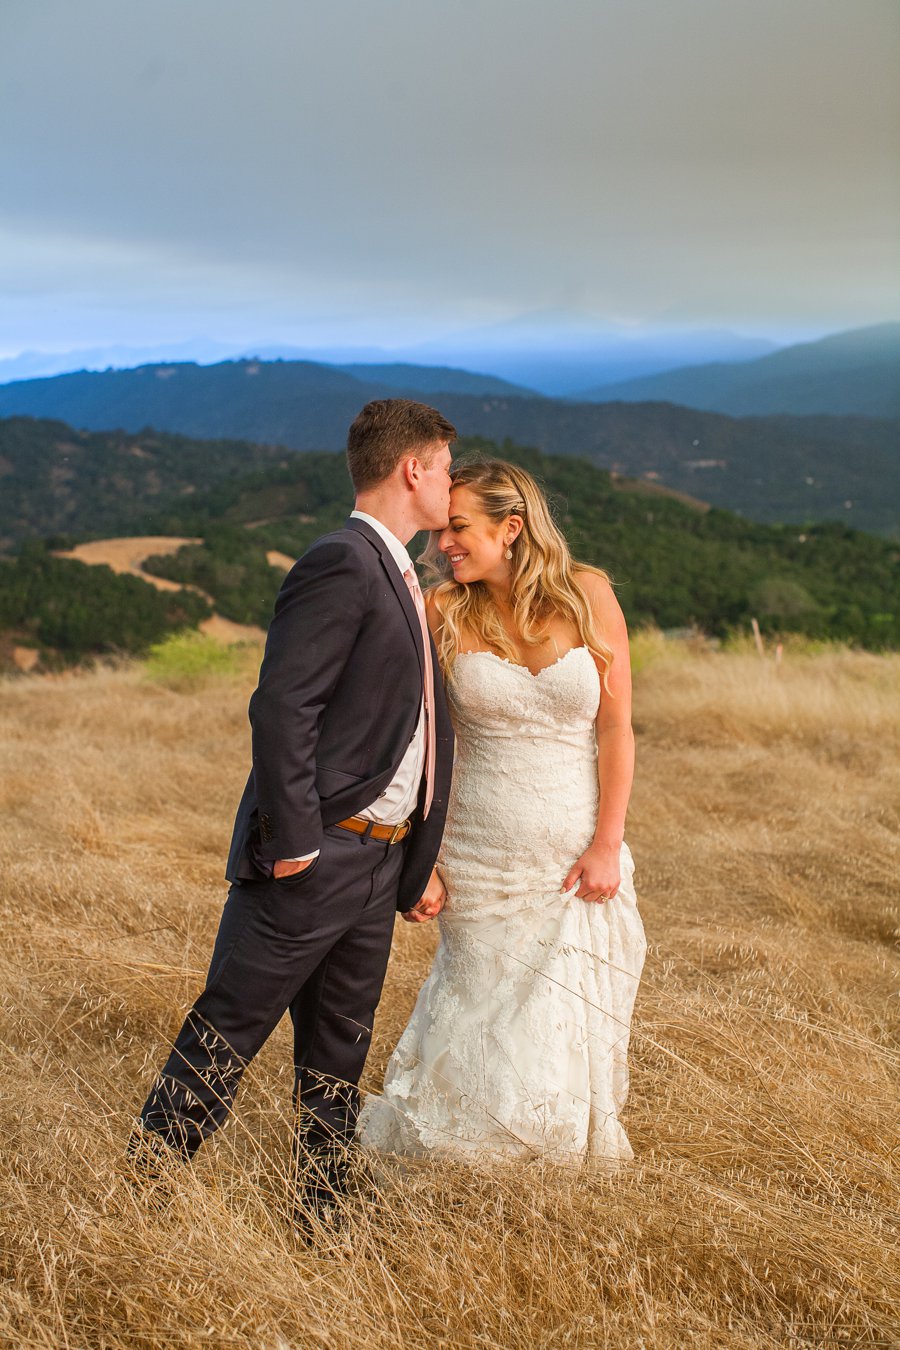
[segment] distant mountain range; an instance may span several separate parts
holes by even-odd
[[[778,345],[764,338],[747,336],[720,329],[678,330],[642,333],[598,325],[592,318],[568,311],[545,310],[497,324],[474,329],[423,344],[405,354],[405,360],[427,364],[438,362],[492,373],[550,396],[580,397],[583,389],[612,381],[633,378],[702,361],[745,361],[775,350]]]
[[[374,347],[301,347],[269,343],[251,344],[242,349],[217,340],[199,339],[141,348],[115,346],[63,353],[27,352],[0,361],[0,385],[78,372],[134,369],[145,365],[210,364],[248,360],[324,365],[387,388],[456,393],[559,397],[582,401],[663,401],[736,415],[777,413],[900,416],[900,323],[887,324],[835,334],[817,341],[781,347],[765,339],[716,330],[682,331],[641,335],[599,328],[570,314],[543,313],[392,352]]]
[[[195,364],[204,366],[227,361],[250,360],[308,362],[335,368],[363,381],[372,379],[386,388],[426,389],[434,393],[450,389],[460,393],[535,396],[537,390],[512,383],[498,376],[455,367],[427,366],[389,360],[387,353],[374,350],[357,353],[372,359],[349,362],[345,359],[354,353],[334,351],[327,356],[288,348],[263,348],[238,351],[223,343],[195,341],[143,349],[122,347],[95,348],[65,353],[25,352],[16,357],[0,360],[0,386],[77,373],[130,370],[145,365]]]
[[[406,363],[390,364],[347,364],[334,367],[362,382],[409,397],[418,394],[433,397],[448,393],[481,396],[517,397],[535,398],[535,390],[511,383],[496,376],[481,374],[457,368],[423,366]]]
[[[637,377],[702,361],[742,361],[776,350],[777,344],[763,338],[742,336],[726,330],[677,330],[645,334],[603,326],[579,314],[565,311],[544,311],[419,344],[391,350],[372,346],[287,345],[267,341],[238,345],[200,337],[173,343],[131,347],[116,345],[57,353],[33,351],[0,360],[0,383],[85,370],[129,369],[140,365],[190,361],[202,364],[249,358],[311,362],[353,370],[356,366],[452,368],[461,373],[476,371],[511,390],[514,386],[550,396],[570,396],[590,386]],[[459,388],[457,392],[478,392],[482,389]],[[445,387],[431,383],[432,390]]]
[[[0,416],[25,415],[56,418],[81,428],[135,432],[145,428],[208,440],[241,440],[304,450],[342,449],[350,421],[368,399],[405,393],[437,404],[465,436],[481,436],[500,443],[506,438],[551,454],[588,456],[598,466],[628,477],[643,478],[761,521],[838,519],[860,528],[896,535],[900,518],[900,421],[859,417],[755,417],[742,419],[659,403],[575,403],[528,395],[469,372],[428,367],[356,365],[346,369],[309,362],[244,360],[201,367],[192,363],[158,364],[125,371],[83,372],[0,386]]]
[[[165,361],[193,361],[206,364],[249,354],[236,351],[233,345],[204,339],[171,343],[130,346],[118,344],[56,352],[29,350],[0,360],[0,385],[13,381],[47,377],[77,371],[133,368],[142,364]]]
[[[815,342],[800,344],[746,362],[697,365],[604,385],[582,396],[591,400],[640,402],[661,401],[739,416],[777,413],[855,415],[900,418],[900,323],[890,323],[834,335]]]

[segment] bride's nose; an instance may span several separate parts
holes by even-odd
[[[438,540],[438,547],[440,551],[449,552],[453,545],[452,531],[446,530],[440,533]]]

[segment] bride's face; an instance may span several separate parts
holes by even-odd
[[[439,536],[438,545],[451,564],[454,580],[466,584],[481,581],[501,583],[509,576],[510,568],[504,553],[521,526],[513,516],[498,524],[491,520],[480,507],[478,497],[466,486],[451,488],[449,525]]]

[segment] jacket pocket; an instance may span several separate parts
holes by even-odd
[[[361,776],[338,769],[324,766],[317,766],[315,785],[317,793],[320,799],[326,799],[345,789],[363,781]]]

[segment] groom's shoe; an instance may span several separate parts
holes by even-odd
[[[177,1192],[175,1171],[188,1161],[181,1152],[173,1149],[157,1134],[139,1124],[134,1127],[129,1138],[125,1153],[126,1179],[143,1197],[159,1205],[165,1204]]]
[[[292,1214],[294,1225],[305,1240],[310,1243],[327,1234],[339,1231],[345,1225],[349,1205],[355,1197],[365,1193],[367,1173],[358,1148],[343,1141],[329,1141],[304,1148],[297,1161]]]
[[[311,1246],[340,1232],[345,1222],[345,1199],[324,1187],[305,1185],[295,1192],[290,1217],[295,1230],[304,1243]]]

